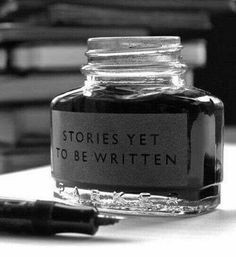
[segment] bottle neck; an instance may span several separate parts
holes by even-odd
[[[183,62],[181,56],[181,47],[179,38],[171,37],[158,37],[159,44],[157,43],[157,39],[149,38],[149,40],[131,38],[112,38],[112,40],[106,42],[104,39],[90,42],[88,50],[86,54],[88,58],[88,64],[82,67],[82,72],[86,77],[86,85],[89,86],[100,84],[110,86],[123,85],[121,86],[130,85],[128,86],[142,85],[146,87],[172,87],[181,87],[185,85],[185,76],[186,66]]]

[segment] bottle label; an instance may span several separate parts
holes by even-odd
[[[187,134],[187,114],[180,113],[176,114],[125,114],[103,113],[81,113],[60,111],[52,110],[52,156],[53,176],[58,180],[83,184],[111,186],[150,187],[184,186],[187,182],[187,164],[188,160],[187,155],[188,151]]]

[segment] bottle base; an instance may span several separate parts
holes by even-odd
[[[148,193],[133,194],[121,192],[108,192],[96,190],[91,190],[81,189],[77,187],[66,187],[60,182],[56,188],[55,186],[54,197],[58,200],[62,201],[65,203],[73,205],[95,207],[102,213],[113,214],[124,216],[128,215],[143,216],[183,216],[203,214],[211,211],[219,205],[220,201],[220,195],[209,196],[203,199],[195,201],[191,201],[174,197],[170,197],[158,195],[155,195]]]

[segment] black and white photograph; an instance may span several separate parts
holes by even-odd
[[[236,81],[236,0],[0,0],[0,257],[84,256],[88,257],[155,256],[175,257],[224,256],[235,256],[236,222]]]

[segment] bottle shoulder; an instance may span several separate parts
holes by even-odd
[[[74,111],[103,112],[145,112],[159,112],[163,109],[170,111],[186,110],[189,108],[223,109],[223,104],[221,100],[208,92],[198,88],[192,87],[185,87],[176,89],[170,88],[166,88],[162,90],[146,90],[145,92],[131,91],[118,88],[112,89],[98,89],[88,92],[82,87],[81,88],[65,93],[54,98],[52,102],[52,109],[68,111]]]

